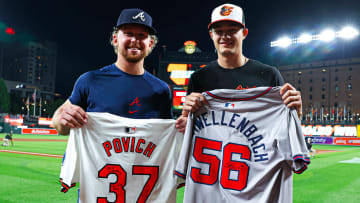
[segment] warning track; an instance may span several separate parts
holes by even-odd
[[[324,150],[316,149],[316,154],[333,153],[331,152],[341,152],[341,150]]]
[[[9,153],[22,154],[29,155],[40,156],[49,157],[62,158],[64,157],[60,155],[46,154],[41,153],[27,152],[18,151],[8,150],[0,150],[0,152]]]

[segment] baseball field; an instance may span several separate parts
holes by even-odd
[[[67,137],[63,136],[27,135],[14,135],[14,146],[5,147],[0,145],[0,202],[4,202],[8,203],[15,202],[76,202],[77,198],[77,190],[78,186],[70,190],[65,194],[60,191],[60,185],[58,181],[62,156],[66,147],[66,143]],[[294,175],[294,194],[293,198],[295,203],[308,203],[339,202],[343,203],[360,202],[360,147],[316,145],[315,145],[313,146],[317,151],[315,158],[311,160],[308,170],[300,175]],[[178,202],[182,202],[183,193],[183,189],[178,190]],[[0,138],[4,138],[5,134],[0,134]]]

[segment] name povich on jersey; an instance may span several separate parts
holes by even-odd
[[[248,119],[240,114],[224,111],[210,111],[199,115],[196,119],[194,125],[194,132],[195,134],[201,131],[210,126],[224,126],[235,129],[237,131],[238,131],[240,136],[244,136],[247,139],[249,146],[254,154],[254,162],[264,161],[268,160],[268,153],[266,153],[266,149],[265,144],[261,141],[263,141],[263,135],[256,133],[258,129],[257,126]]]
[[[102,143],[104,149],[108,157],[111,157],[114,153],[116,154],[130,152],[141,154],[145,156],[150,158],[152,154],[156,147],[156,144],[153,143],[142,138],[132,137],[121,137],[119,138],[114,138],[113,140]]]

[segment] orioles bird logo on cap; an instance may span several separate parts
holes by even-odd
[[[234,8],[235,7],[225,6],[221,8],[220,15],[223,16],[229,16],[230,14]]]

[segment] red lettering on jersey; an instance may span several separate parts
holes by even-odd
[[[131,143],[131,150],[129,151],[134,152],[134,149],[135,145],[134,147],[135,143],[135,139],[133,136]]]
[[[116,153],[128,152],[135,152],[139,154],[143,154],[145,156],[150,157],[156,147],[156,145],[151,142],[147,143],[145,139],[140,138],[140,139],[135,138],[137,137],[122,137],[121,140],[118,138],[116,138],[111,141],[107,141],[102,144],[107,156],[112,156],[111,150]],[[146,145],[146,147],[142,147],[142,145]],[[130,151],[129,150],[130,147]]]
[[[236,88],[236,90],[242,90],[247,89],[256,88],[256,86],[251,87],[247,86],[248,87],[243,87],[242,85],[238,85]]]
[[[138,153],[142,153],[143,149],[141,147],[140,149],[140,145],[145,143],[145,140],[143,139],[139,139],[136,147],[136,152]]]
[[[121,137],[123,145],[125,153],[126,152],[128,152],[130,138],[128,137],[126,138],[126,142],[124,136],[122,139]]]
[[[117,138],[113,140],[114,150],[116,153],[121,153],[122,152],[122,148],[120,139],[118,138]]]
[[[146,148],[143,154],[147,156],[148,157],[150,157],[154,149],[155,149],[156,145],[151,142],[150,142]]]
[[[107,156],[111,157],[109,156],[111,156],[110,149],[112,149],[112,146],[110,142],[108,141],[107,141],[103,143],[103,146],[106,152]]]

